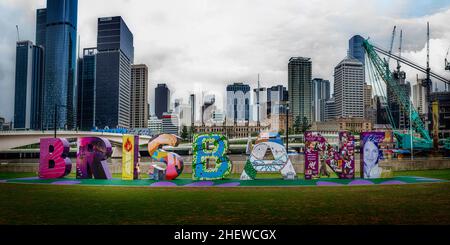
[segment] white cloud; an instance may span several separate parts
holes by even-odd
[[[287,64],[290,57],[295,56],[311,57],[313,61],[313,76],[333,80],[334,66],[346,56],[348,40],[353,34],[360,34],[373,40],[382,46],[388,46],[391,31],[394,24],[402,27],[405,32],[405,56],[422,61],[421,56],[425,41],[426,20],[432,23],[432,66],[437,69],[442,62],[438,54],[445,51],[450,39],[450,28],[447,23],[450,18],[449,4],[443,6],[439,13],[418,13],[404,12],[407,6],[417,4],[417,1],[407,0],[390,1],[352,0],[331,1],[327,0],[301,1],[215,0],[97,0],[93,1],[79,0],[79,20],[78,25],[82,48],[96,46],[96,25],[98,17],[118,15],[122,15],[135,36],[135,63],[146,63],[150,69],[151,102],[153,102],[153,89],[157,83],[167,82],[174,92],[172,98],[183,97],[186,102],[189,92],[206,91],[216,93],[218,102],[222,102],[226,84],[233,82],[248,82],[255,87],[258,73],[262,74],[262,85],[287,84]],[[15,22],[23,26],[22,31],[24,37],[34,40],[34,9],[44,6],[46,1],[40,0],[32,4],[26,0],[3,0],[0,4],[0,28],[6,32],[0,39],[0,50],[3,55],[10,58],[0,61],[0,101],[3,105],[0,114],[11,118],[13,100],[11,86],[14,82],[15,26]]]

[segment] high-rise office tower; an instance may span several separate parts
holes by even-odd
[[[325,106],[325,112],[324,121],[329,121],[333,120],[337,118],[336,104],[335,99],[334,97],[333,97],[326,101]]]
[[[178,114],[180,110],[180,106],[182,105],[183,101],[183,99],[179,98],[177,99],[175,99],[174,104],[173,111]]]
[[[131,128],[147,128],[149,115],[148,108],[148,67],[144,64],[140,64],[138,65],[132,65],[132,73],[131,77],[132,81],[132,85],[131,92],[132,90],[131,103]]]
[[[253,108],[253,114],[252,112],[253,117],[253,121],[260,122],[258,123],[265,121],[268,117],[268,89],[266,88],[257,88],[253,90],[253,96],[254,100],[252,108]]]
[[[298,57],[294,57],[289,60],[288,71],[288,86],[290,106],[290,111],[293,116],[294,120],[299,117],[301,119],[306,118],[311,124],[312,120],[312,63],[310,58]]]
[[[18,41],[16,48],[16,61],[15,84],[14,124],[13,127],[17,129],[41,129],[42,125],[41,116],[42,110],[43,68],[43,48],[39,46],[35,46],[31,41]]]
[[[163,118],[163,114],[169,112],[170,102],[170,91],[166,84],[158,84],[156,88],[155,89],[155,113],[158,118],[161,119]]]
[[[330,98],[330,83],[328,80],[324,80],[320,78],[316,78],[312,80],[313,88],[313,121],[320,122],[326,121],[325,120],[325,109],[326,103]]]
[[[239,122],[249,122],[250,118],[250,86],[242,83],[235,83],[232,85],[227,85],[227,116],[226,120],[230,122],[238,123]]]
[[[155,116],[150,116],[149,120],[148,121],[148,127],[152,135],[157,135],[162,133],[162,124],[163,124],[161,119],[159,119]]]
[[[388,107],[386,97],[384,97],[376,95],[375,97],[374,95],[374,104],[376,108],[376,123],[379,124],[389,124],[388,113]]]
[[[192,120],[191,119],[191,106],[187,104],[180,104],[180,106],[178,108],[178,113],[177,113],[179,116],[180,126],[184,126],[191,127]]]
[[[267,111],[267,115],[270,119],[273,116],[285,115],[286,113],[286,109],[289,95],[288,92],[287,88],[281,85],[277,85],[267,89],[267,96],[268,100]]]
[[[36,39],[35,41],[37,46],[40,46],[45,47],[46,45],[46,37],[47,15],[47,9],[45,8],[43,9],[37,9],[36,12]]]
[[[409,129],[409,117],[407,116],[410,112],[405,112],[401,106],[397,98],[391,89],[387,88],[387,100],[389,108],[391,112],[392,118],[394,125],[391,125],[396,129]],[[403,90],[408,99],[410,98],[411,92],[411,84],[408,82],[406,82],[406,72],[399,70],[395,70],[393,73],[393,77],[396,84],[395,86],[398,86],[398,89]]]
[[[203,97],[203,104],[201,108],[202,112],[202,116],[201,121],[203,126],[206,123],[211,121],[212,119],[213,114],[216,109],[215,103],[216,103],[215,95],[214,94],[210,94]]]
[[[337,65],[335,69],[335,80],[334,89],[337,117],[348,118],[364,118],[364,95],[365,73],[364,65],[358,60],[351,57],[347,57]]]
[[[193,127],[195,123],[196,109],[196,101],[195,94],[191,94],[190,97],[189,104],[191,108],[191,127]]]
[[[418,111],[420,115],[428,115],[428,109],[426,101],[426,88],[424,85],[426,81],[426,79],[421,80],[417,78],[417,82],[418,83],[413,86],[413,104],[414,106]]]
[[[178,115],[170,113],[163,113],[162,122],[162,129],[163,133],[168,134],[179,135],[180,128],[179,125],[180,125]]]
[[[45,74],[43,102],[43,124],[44,128],[52,128],[56,125],[57,128],[67,128],[72,129],[76,127],[77,88],[76,79],[77,35],[77,16],[78,0],[47,0],[45,51]]]
[[[78,66],[78,99],[77,124],[79,129],[86,130],[92,130],[95,126],[95,116],[96,98],[95,94],[96,86],[96,56],[97,52],[96,48],[88,48],[83,50],[83,55],[81,59],[79,59]]]
[[[113,17],[99,18],[98,23],[97,47],[98,51],[96,61],[96,99],[95,122],[96,126],[100,128],[129,128],[131,125],[131,103],[131,65],[134,61],[134,56],[133,35],[124,21],[120,16]]]
[[[359,35],[354,35],[349,41],[349,53],[350,57],[354,58],[358,60],[365,66],[365,50],[363,46],[364,38]]]
[[[364,84],[364,103],[365,119],[370,120],[373,124],[377,124],[376,121],[376,107],[374,104],[374,100],[372,95],[373,93],[373,89],[372,85],[366,84]]]

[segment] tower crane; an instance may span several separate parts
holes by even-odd
[[[402,55],[402,51],[403,35],[403,30],[401,30],[400,33],[399,49],[399,56],[401,59]],[[399,75],[401,71],[401,65],[400,60],[397,60],[397,71]]]
[[[395,42],[396,30],[396,28],[398,27],[394,26],[392,34],[391,41],[390,45],[389,54],[392,54],[394,43]],[[390,57],[390,56],[388,56],[388,58],[386,62],[389,67]]]
[[[449,54],[450,48],[449,46],[449,49],[447,51],[445,61],[445,70],[446,70],[450,71],[450,64],[447,59]]]
[[[368,65],[373,77],[375,77],[377,81],[382,81],[387,85],[387,89],[391,90],[393,94],[397,99],[400,106],[410,117],[411,123],[415,130],[421,137],[414,137],[410,134],[406,134],[399,131],[394,131],[394,134],[399,143],[399,147],[403,149],[409,149],[413,148],[423,150],[430,150],[433,146],[433,142],[429,132],[422,121],[419,114],[410,101],[406,93],[394,79],[392,72],[389,68],[389,64],[383,61],[376,51],[380,48],[376,48],[367,40],[363,41],[363,46],[365,49],[369,59]],[[395,56],[386,52],[391,56]]]

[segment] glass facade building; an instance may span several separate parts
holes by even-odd
[[[37,9],[36,14],[36,39],[35,41],[37,46],[40,46],[45,47],[46,43],[46,35],[47,15],[47,9],[43,8],[45,9]]]
[[[227,120],[235,123],[240,122],[249,122],[250,118],[250,86],[246,84],[240,83],[235,83],[232,85],[227,85]]]
[[[325,109],[326,103],[330,98],[330,92],[331,94],[330,85],[330,81],[321,79],[322,78],[316,78],[312,80],[313,86],[313,121],[317,122],[321,122],[325,121]]]
[[[47,9],[45,57],[45,76],[43,102],[43,128],[51,128],[55,127],[72,129],[76,127],[76,101],[77,97],[76,93],[77,89],[76,79],[76,64],[77,16],[78,0],[47,0]],[[55,116],[55,109],[56,111],[56,119]]]
[[[289,60],[288,71],[288,87],[290,106],[290,112],[293,116],[294,122],[299,116],[301,121],[303,118],[307,118],[308,122],[311,123],[312,121],[312,77],[312,63],[310,58],[298,57],[294,57]]]
[[[99,128],[129,128],[131,124],[131,65],[134,61],[134,56],[133,35],[121,17],[114,17],[98,18],[97,54],[96,59],[96,82],[95,105],[95,126]]]
[[[163,119],[163,114],[169,112],[170,100],[170,91],[166,84],[158,84],[156,88],[155,89],[155,114],[159,119]]]
[[[349,41],[349,55],[354,58],[358,60],[364,65],[365,65],[365,50],[363,46],[364,37],[363,39],[363,37],[359,35],[354,35]]]
[[[78,66],[78,97],[77,124],[79,129],[84,130],[92,130],[95,126],[95,99],[96,77],[96,56],[97,50],[94,48],[83,49],[83,57],[79,59]]]
[[[19,129],[41,129],[41,116],[43,73],[43,51],[42,47],[35,46],[31,41],[21,41],[17,43],[16,54],[15,92],[14,115],[14,128]]]

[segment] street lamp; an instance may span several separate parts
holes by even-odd
[[[290,110],[289,106],[289,102],[286,102],[286,151],[289,152],[289,110]]]

